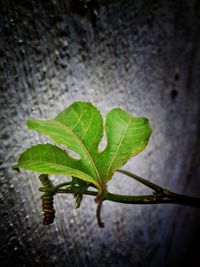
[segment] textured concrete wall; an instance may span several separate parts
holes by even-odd
[[[81,209],[75,210],[72,196],[56,196],[56,219],[54,225],[43,227],[42,222],[40,195],[37,189],[40,185],[36,174],[29,172],[15,173],[11,168],[15,163],[19,154],[33,144],[50,140],[26,128],[25,123],[28,118],[51,118],[75,100],[91,101],[101,109],[104,116],[112,107],[121,107],[133,114],[147,116],[150,120],[154,131],[147,150],[125,165],[127,169],[178,192],[200,197],[199,141],[200,131],[200,102],[200,50],[200,5],[198,0],[178,1],[136,1],[132,0],[110,1],[24,1],[23,5],[13,1],[2,0],[0,14],[0,87],[1,91],[0,106],[1,139],[0,220],[0,266],[77,266],[109,266],[113,267],[130,266],[198,266],[200,249],[199,238],[200,211],[193,208],[174,205],[145,206],[104,203],[103,216],[105,223],[105,229],[98,229],[95,218],[95,204],[91,197],[85,198]],[[150,190],[116,173],[109,185],[110,191],[131,194],[146,193]],[[51,177],[55,182],[64,181],[64,177]]]

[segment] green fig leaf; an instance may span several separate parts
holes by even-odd
[[[21,154],[18,163],[18,167],[46,174],[62,174],[70,176],[74,176],[78,178],[91,183],[95,185],[101,193],[105,190],[106,184],[112,177],[116,169],[120,168],[132,157],[145,149],[152,131],[147,119],[142,117],[135,117],[118,108],[110,111],[107,115],[105,125],[105,130],[107,139],[107,143],[106,147],[103,151],[99,152],[98,148],[103,136],[103,119],[99,111],[91,103],[85,102],[76,102],[60,113],[52,120],[29,120],[27,123],[28,127],[51,137],[57,144],[61,144],[80,155],[80,159],[75,159],[62,149],[49,144],[41,144],[30,148]]]

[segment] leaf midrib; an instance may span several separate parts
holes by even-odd
[[[77,135],[68,127],[59,121],[58,121],[54,119],[54,123],[55,122],[60,125],[65,129],[72,133],[75,138],[79,144],[80,144],[87,155],[90,162],[91,162],[97,176],[97,178],[100,186],[101,182],[101,179],[97,168],[94,161],[93,160],[93,159],[85,146],[81,141]]]
[[[118,145],[115,153],[109,165],[105,178],[106,181],[108,177],[107,177],[111,168],[112,165],[116,157],[120,147],[126,134],[130,124],[131,119],[130,118],[127,124],[126,130],[124,130],[124,132],[120,139],[120,141]]]
[[[42,160],[37,160],[31,159],[29,160],[25,160],[25,162],[31,162],[44,163],[48,164],[54,167],[59,167],[66,168],[77,171],[77,172],[82,173],[82,174],[92,178],[94,177],[92,177],[86,173],[77,169],[78,168],[73,168],[68,166],[59,164],[46,161]]]

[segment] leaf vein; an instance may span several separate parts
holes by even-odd
[[[82,140],[80,140],[78,136],[72,131],[71,131],[74,137],[83,149],[92,165],[95,172],[97,176],[97,178],[99,182],[100,184],[101,182],[101,181],[99,173],[94,161],[89,152],[83,143]],[[59,121],[55,120],[55,122],[65,129],[70,132],[71,129],[65,125],[63,124]]]
[[[128,120],[126,131],[125,129],[121,137],[118,146],[117,144],[117,148],[113,157],[110,163],[106,174],[106,179],[108,175],[112,165],[116,157],[120,147],[125,136],[127,132],[128,128],[130,124],[130,118],[129,121]]]

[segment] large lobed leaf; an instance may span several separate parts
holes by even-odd
[[[91,103],[83,102],[75,102],[70,106],[51,120],[31,120],[27,122],[28,127],[51,137],[56,143],[64,145],[69,149],[76,152],[81,156],[80,160],[75,159],[68,155],[68,153],[58,147],[48,144],[41,144],[30,148],[21,154],[18,163],[18,167],[43,173],[50,174],[63,174],[77,177],[83,180],[94,183],[101,193],[105,188],[107,181],[110,180],[115,170],[122,166],[133,156],[144,150],[151,134],[151,129],[146,118],[132,116],[120,109],[113,109],[107,115],[105,124],[105,128],[107,140],[107,145],[104,151],[99,152],[98,147],[103,135],[103,120],[100,113]]]

